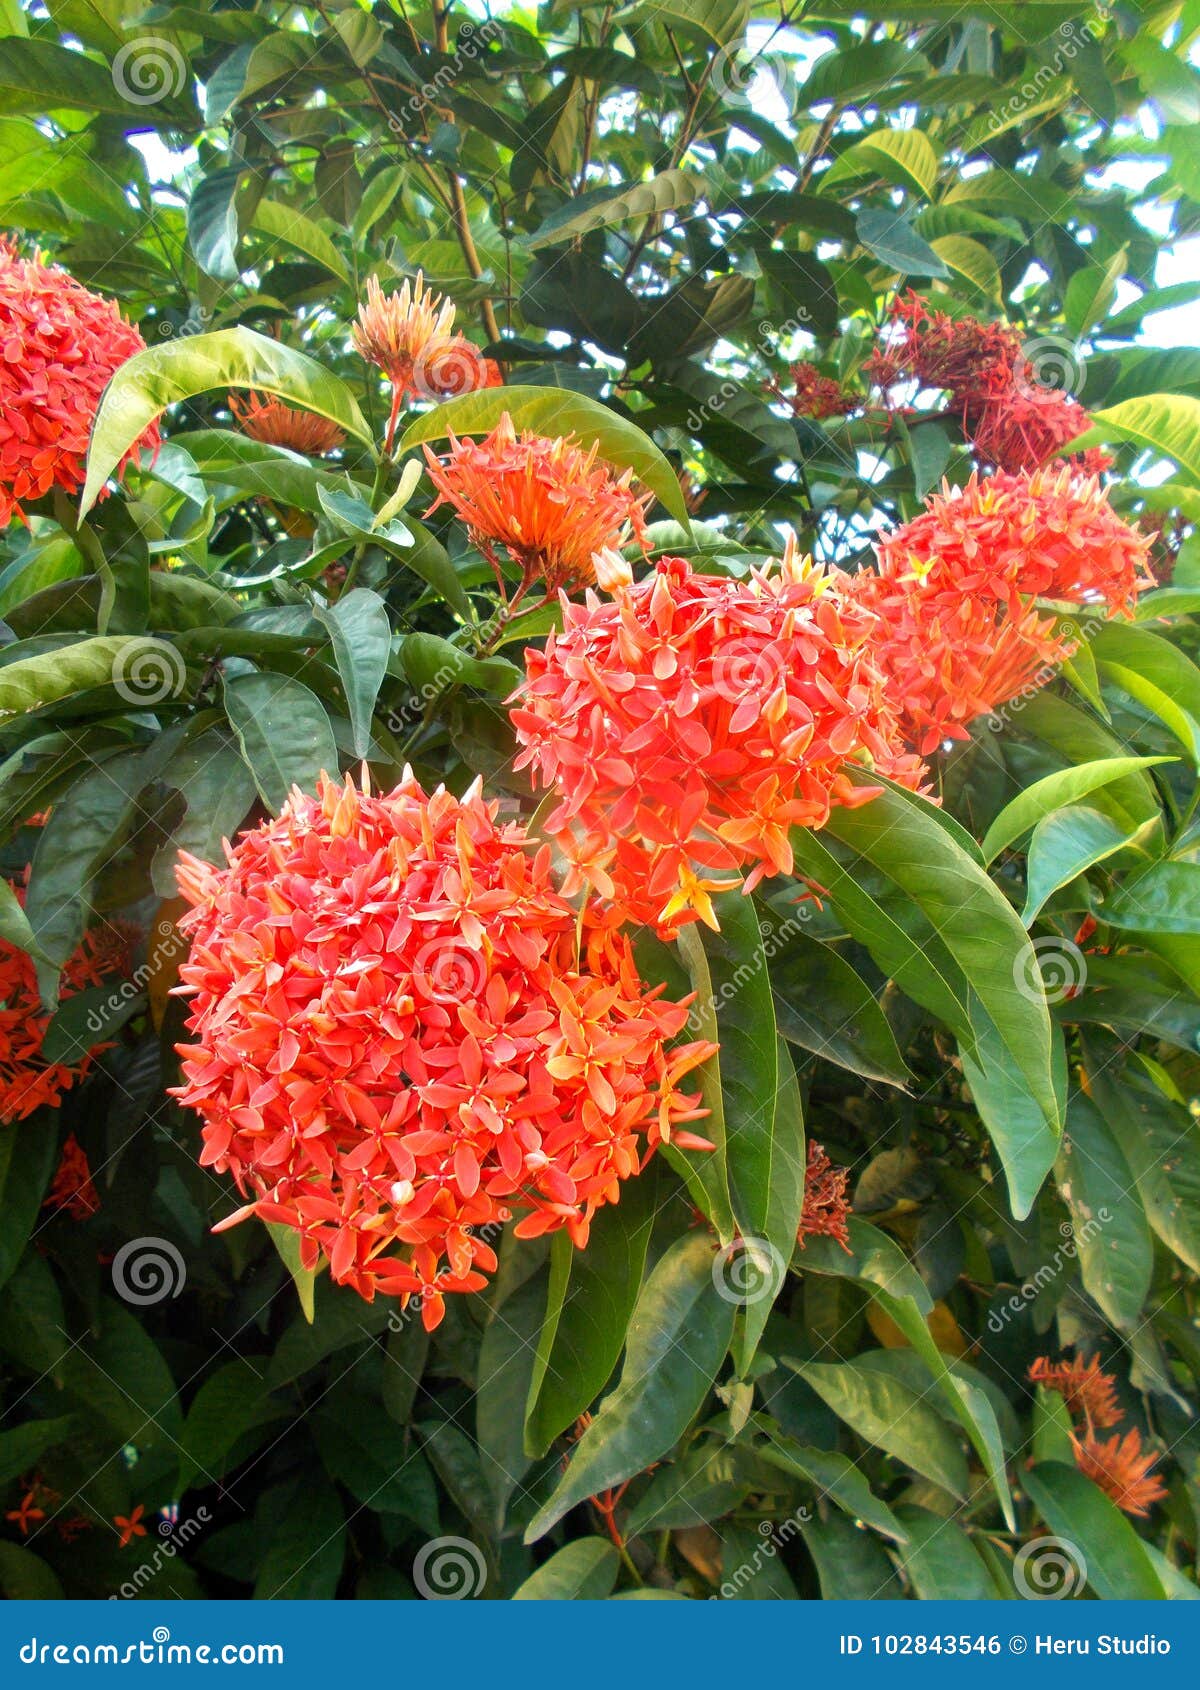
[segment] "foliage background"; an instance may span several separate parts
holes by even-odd
[[[104,468],[138,431],[122,404],[173,397],[162,453],[78,524],[65,503],[3,537],[0,780],[8,873],[32,859],[31,921],[60,961],[90,919],[137,933],[133,990],[101,1001],[109,1049],[88,1082],[0,1138],[4,1478],[14,1507],[34,1469],[61,1500],[32,1534],[0,1540],[0,1581],[9,1595],[413,1596],[428,1544],[466,1538],[468,1583],[493,1595],[1011,1596],[1016,1551],[1050,1531],[1076,1545],[1096,1596],[1194,1595],[1198,1487],[1196,1273],[1200,1265],[1200,866],[1196,863],[1200,690],[1192,609],[1200,604],[1200,351],[1159,342],[1200,284],[1162,281],[1163,256],[1198,232],[1196,5],[814,1],[785,9],[738,0],[497,8],[338,4],[145,5],[143,0],[0,4],[0,222],[123,305],[162,360],[107,415],[93,448]],[[825,884],[831,863],[867,896],[813,909],[773,882],[755,908],[732,898],[705,959],[719,1015],[728,1126],[808,1133],[854,1172],[854,1254],[815,1239],[797,1256],[757,1346],[710,1278],[712,1249],[677,1173],[661,1165],[600,1218],[589,1254],[508,1244],[490,1292],[453,1303],[438,1332],[316,1280],[313,1321],[263,1228],[210,1235],[233,1194],[196,1166],[197,1126],[166,1098],[181,1030],[171,860],[179,844],[206,856],[297,779],[368,753],[381,779],[404,763],[460,789],[475,775],[524,804],[504,711],[520,646],[478,655],[490,573],[452,524],[421,524],[422,492],[375,524],[401,473],[376,455],[387,399],[347,338],[367,278],[422,269],[458,305],[460,325],[506,367],[508,388],[459,403],[554,434],[574,429],[655,487],[654,545],[736,574],[779,551],[784,524],[816,555],[856,567],[874,530],[912,516],[936,480],[970,473],[959,425],[935,399],[890,422],[861,374],[892,296],[912,282],[952,313],[1008,318],[1026,335],[1034,374],[1072,387],[1119,458],[1113,503],[1165,528],[1157,560],[1173,584],[1145,603],[1137,629],[1097,629],[1068,676],[940,759],[944,809],[974,840],[1036,780],[1105,758],[1140,757],[1096,789],[1043,787],[991,857],[992,897],[1020,909],[1035,865],[1049,896],[1030,924],[1046,978],[1006,1005],[1008,1045],[1052,1036],[1069,1133],[1048,1155],[1026,1081],[999,1062],[966,1086],[958,1048],[982,1033],[976,989],[997,966],[964,901],[949,942],[965,1020],[951,1027],[926,1002],[935,904],[973,849],[896,798],[890,846],[833,827],[806,868]],[[1062,1418],[1024,1382],[1032,1358],[1074,1346],[1117,1374],[1123,1408],[1162,1453],[1168,1500],[1135,1526],[1070,1465]],[[249,441],[230,426],[228,388],[269,386],[352,427],[338,459],[313,463]],[[862,412],[823,423],[792,415],[763,388],[801,354],[863,398]],[[42,1206],[66,1134],[86,1147],[102,1206],[83,1222]],[[114,1292],[113,1259],[132,1240],[168,1241],[169,1295],[132,1305]],[[116,688],[97,639],[139,638],[173,683],[144,709]],[[338,648],[334,565],[387,606],[384,647]],[[903,909],[920,946],[901,990],[873,944],[872,911]],[[564,1482],[568,1430],[618,1375],[632,1317],[622,1392]],[[1111,848],[1088,859],[1061,806],[1084,795]],[[589,1496],[625,1480],[620,1558]],[[63,1008],[52,1037],[77,1049],[92,998]],[[122,1546],[120,1526],[140,1504],[152,1533]],[[1089,911],[1101,922],[1086,954],[1072,937]],[[36,843],[23,821],[50,805],[54,818]],[[92,1527],[65,1540],[55,1521],[69,1513]],[[444,434],[440,410],[413,432]]]

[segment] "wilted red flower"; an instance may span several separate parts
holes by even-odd
[[[535,580],[543,580],[548,594],[594,580],[594,554],[625,545],[632,536],[645,543],[644,509],[651,495],[634,493],[629,469],[618,477],[598,456],[598,442],[586,452],[573,436],[552,439],[526,432],[517,437],[510,416],[505,412],[494,430],[481,442],[449,435],[449,451],[441,458],[425,447],[427,466],[438,497],[425,516],[448,503],[468,526],[472,541],[491,564],[503,589],[496,547],[503,547],[522,573],[516,598]]]
[[[56,486],[71,494],[83,486],[89,437],[101,394],[114,372],[146,344],[137,330],[123,320],[116,304],[90,292],[62,269],[19,257],[10,241],[0,239],[0,528],[6,527],[14,513],[24,519],[24,505],[40,498]],[[118,474],[146,447],[158,448],[158,424],[151,424],[123,456]]]
[[[929,308],[926,301],[912,292],[896,299],[892,307],[892,334],[866,364],[871,379],[884,390],[904,379],[916,380],[923,387],[945,389],[980,460],[1001,470],[1014,472],[1036,468],[1089,427],[1089,415],[1069,393],[1039,381],[1025,354],[1020,336],[1006,325],[982,322],[970,316],[955,319]]]
[[[1081,1356],[1068,1361],[1053,1361],[1048,1357],[1043,1356],[1035,1359],[1029,1369],[1028,1376],[1030,1381],[1060,1395],[1072,1417],[1084,1417],[1090,1430],[1096,1428],[1107,1429],[1117,1424],[1123,1416],[1115,1396],[1115,1377],[1102,1370],[1098,1356],[1094,1356],[1085,1362]]]
[[[100,1205],[86,1154],[72,1132],[64,1143],[59,1164],[43,1206],[66,1212],[75,1220],[85,1220],[99,1211]]]
[[[1158,1477],[1148,1474],[1157,1458],[1153,1452],[1144,1450],[1140,1433],[1135,1427],[1122,1436],[1118,1433],[1103,1441],[1091,1435],[1072,1439],[1077,1467],[1094,1482],[1124,1511],[1139,1518],[1147,1516],[1152,1505],[1167,1495],[1166,1487]]]
[[[231,394],[229,400],[230,411],[243,432],[257,441],[314,456],[324,455],[342,445],[345,438],[343,431],[332,421],[309,411],[290,406],[275,397],[250,392],[245,395]]]
[[[1099,482],[1058,466],[1027,473],[972,477],[965,487],[933,496],[919,516],[879,541],[880,570],[894,578],[935,576],[974,598],[1002,601],[1015,610],[1019,599],[1046,598],[1086,605],[1103,604],[1111,614],[1130,614],[1140,589],[1154,584],[1147,568],[1149,540],[1115,514]]]
[[[847,415],[858,407],[859,401],[851,394],[844,392],[838,381],[823,375],[812,362],[802,361],[789,365],[789,374],[793,384],[792,393],[784,392],[780,383],[773,379],[766,384],[767,390],[784,403],[788,404],[794,415],[820,420],[835,416]]]
[[[853,578],[853,593],[860,606],[875,613],[881,621],[873,658],[886,677],[888,698],[906,740],[924,757],[948,739],[965,739],[971,721],[1047,684],[1075,647],[1070,639],[1059,635],[1053,618],[1041,617],[1032,606],[1018,604],[1014,614],[1000,599],[972,596],[971,590],[938,564],[923,575],[910,575],[891,558],[894,569],[865,570]]]
[[[790,547],[779,569],[744,582],[694,573],[685,559],[662,558],[651,576],[633,586],[604,571],[617,596],[608,602],[589,594],[583,606],[564,603],[562,632],[526,654],[526,681],[510,714],[523,749],[516,767],[530,766],[562,799],[545,825],[585,879],[629,919],[668,928],[699,917],[714,923],[706,893],[749,865],[749,888],[765,875],[792,871],[791,826],[822,827],[833,805],[861,805],[880,789],[852,783],[848,767],[858,761],[914,785],[922,772],[917,760],[899,751],[895,720],[871,652],[878,622],[849,597],[846,577],[798,559]]]
[[[95,1057],[107,1047],[100,1041],[75,1063],[46,1062],[40,1054],[50,1019],[42,1005],[34,963],[29,954],[0,937],[0,1126],[22,1119],[44,1104],[57,1107],[63,1093],[90,1070]],[[125,956],[124,943],[89,932],[64,968],[59,991],[63,999],[86,987],[100,985]],[[25,887],[9,882],[17,901],[24,905]]]
[[[180,1048],[185,1083],[176,1094],[203,1117],[203,1163],[230,1172],[253,1201],[227,1224],[250,1213],[297,1229],[306,1266],[327,1255],[332,1277],[370,1299],[377,1292],[421,1296],[426,1326],[437,1325],[446,1292],[479,1290],[497,1262],[489,1238],[517,1210],[522,1237],[565,1228],[576,1245],[585,1244],[591,1216],[667,1137],[694,1148],[704,1142],[672,1129],[702,1113],[678,1083],[713,1048],[702,1042],[666,1049],[687,1021],[687,1005],[666,1002],[639,981],[627,940],[585,928],[586,956],[577,957],[577,913],[553,887],[550,847],[535,850],[521,826],[501,826],[475,786],[461,801],[441,788],[428,798],[408,773],[394,793],[379,797],[322,779],[317,799],[295,791],[279,818],[244,834],[219,870],[184,857],[178,882],[193,908],[179,925],[192,936],[192,954],[180,971],[196,1044]]]
[[[834,1166],[823,1147],[814,1140],[808,1143],[803,1208],[797,1235],[798,1245],[803,1248],[806,1237],[827,1236],[835,1240],[847,1253],[851,1250],[848,1229],[850,1211],[847,1193],[850,1175],[849,1169]]]

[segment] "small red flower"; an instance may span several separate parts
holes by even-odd
[[[18,1509],[7,1511],[5,1519],[17,1525],[23,1537],[28,1536],[30,1527],[45,1519],[45,1511],[37,1505],[37,1487],[26,1490]]]
[[[784,392],[779,382],[774,379],[766,384],[767,390],[790,407],[794,415],[819,420],[846,415],[858,408],[859,402],[853,395],[845,392],[837,381],[822,374],[812,362],[802,361],[790,365],[789,372],[793,385],[792,393]]]
[[[640,983],[627,939],[584,923],[584,955],[578,956],[579,915],[553,886],[550,848],[535,849],[517,824],[501,827],[476,786],[461,800],[441,789],[429,797],[408,774],[394,793],[378,797],[322,780],[317,799],[295,792],[279,818],[241,836],[222,871],[184,857],[178,882],[193,908],[179,925],[194,941],[179,989],[192,999],[179,1098],[203,1117],[203,1164],[230,1172],[253,1201],[229,1222],[251,1213],[297,1229],[306,1267],[326,1256],[333,1279],[361,1292],[420,1296],[426,1326],[438,1324],[445,1293],[480,1290],[497,1263],[492,1243],[500,1226],[519,1211],[519,1236],[564,1229],[582,1247],[595,1209],[618,1199],[621,1181],[637,1174],[660,1141],[700,1145],[676,1126],[703,1113],[679,1083],[714,1048],[701,1042],[667,1048],[687,1022],[687,1004],[668,1003]]]
[[[1102,1370],[1098,1356],[1094,1356],[1085,1362],[1081,1356],[1068,1361],[1054,1361],[1044,1356],[1036,1359],[1030,1367],[1028,1375],[1030,1381],[1060,1395],[1072,1417],[1084,1417],[1089,1428],[1109,1429],[1120,1421],[1122,1414],[1115,1395],[1115,1377]]]
[[[834,1239],[846,1252],[851,1253],[848,1229],[850,1210],[848,1197],[849,1169],[834,1166],[821,1145],[811,1140],[808,1146],[803,1209],[797,1235],[798,1244],[803,1249],[806,1238],[814,1236],[827,1236]]]
[[[314,456],[327,454],[344,444],[344,432],[331,421],[312,412],[290,406],[275,397],[250,392],[243,396],[231,393],[229,400],[230,411],[243,432],[257,441]]]
[[[102,392],[115,371],[146,344],[137,330],[123,320],[116,305],[89,291],[60,268],[19,257],[11,241],[0,239],[0,529],[6,527],[14,514],[25,520],[24,506],[58,487],[71,495],[83,485],[90,432]],[[122,459],[118,474],[146,448],[158,449],[158,424],[150,424]]]
[[[823,827],[833,805],[861,805],[880,789],[852,783],[849,767],[860,762],[914,785],[924,771],[898,744],[896,722],[871,651],[879,624],[849,596],[847,578],[798,559],[790,548],[779,569],[746,582],[695,573],[683,559],[663,558],[651,576],[632,586],[602,558],[613,600],[588,595],[582,606],[564,602],[562,632],[526,654],[526,681],[509,711],[522,749],[516,767],[530,766],[561,801],[545,824],[576,868],[568,889],[585,880],[626,919],[670,929],[698,917],[716,925],[708,895],[749,867],[748,889],[764,876],[792,871],[791,827]]]
[[[120,1534],[118,1548],[124,1549],[136,1537],[147,1536],[147,1527],[140,1523],[145,1511],[144,1504],[140,1503],[134,1506],[129,1517],[117,1515],[113,1517],[113,1523],[118,1529]]]
[[[507,412],[482,442],[449,436],[449,451],[440,458],[424,448],[430,477],[439,495],[425,516],[447,503],[468,526],[471,539],[491,564],[503,591],[497,548],[502,547],[521,572],[518,598],[535,579],[543,581],[548,594],[594,580],[594,557],[607,549],[619,549],[633,537],[645,543],[644,509],[651,495],[634,493],[631,470],[618,477],[598,456],[598,443],[587,452],[572,436],[552,439],[529,433],[517,435]]]
[[[1080,1471],[1093,1481],[1125,1512],[1138,1517],[1146,1517],[1152,1505],[1167,1496],[1166,1487],[1158,1477],[1149,1474],[1157,1458],[1154,1453],[1143,1449],[1140,1432],[1136,1428],[1128,1431],[1123,1437],[1118,1433],[1103,1441],[1089,1434],[1081,1439],[1073,1439],[1075,1458]]]
[[[92,1178],[86,1154],[72,1132],[64,1143],[61,1158],[50,1189],[42,1206],[66,1212],[75,1220],[86,1220],[99,1211],[100,1203]]]

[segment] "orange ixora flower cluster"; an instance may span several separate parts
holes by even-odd
[[[634,586],[617,558],[601,559],[601,582],[616,592],[608,601],[589,593],[582,606],[564,602],[562,632],[526,654],[526,681],[510,714],[522,749],[516,767],[529,766],[561,799],[545,825],[575,866],[572,888],[583,878],[625,919],[669,929],[697,917],[716,925],[708,893],[748,866],[747,890],[764,876],[792,871],[790,827],[822,827],[834,805],[859,805],[880,789],[851,780],[853,766],[873,767],[916,787],[923,767],[901,748],[883,677],[871,656],[878,621],[849,594],[847,577],[799,558],[790,545],[780,567],[746,581],[696,574],[683,558],[663,558],[650,576]]]
[[[562,1228],[582,1247],[595,1209],[613,1200],[661,1141],[708,1147],[676,1126],[703,1113],[679,1084],[714,1048],[702,1042],[667,1048],[687,1022],[687,1007],[642,986],[626,939],[584,926],[581,959],[577,913],[552,883],[550,848],[533,849],[521,826],[501,826],[476,786],[461,800],[441,788],[429,797],[409,774],[385,797],[322,780],[316,799],[295,791],[279,817],[241,836],[222,870],[184,858],[178,883],[193,908],[180,924],[193,940],[179,990],[191,998],[180,1098],[203,1117],[203,1163],[231,1173],[252,1201],[223,1225],[250,1214],[297,1229],[306,1266],[327,1256],[333,1279],[360,1292],[420,1296],[427,1327],[441,1319],[444,1293],[480,1289],[497,1261],[488,1239],[516,1211],[525,1238]]]
[[[945,389],[979,460],[1000,470],[1015,471],[1037,468],[1088,428],[1091,418],[1069,393],[1038,381],[1035,364],[1026,357],[1021,337],[1005,324],[984,323],[970,316],[954,319],[939,311],[931,311],[926,300],[911,292],[893,301],[891,335],[866,365],[872,380],[886,391],[903,380],[916,381],[921,387]],[[1102,455],[1087,467],[1105,467],[1110,460]]]
[[[1074,648],[1073,628],[1036,609],[1039,597],[1128,616],[1141,589],[1153,583],[1147,566],[1149,541],[1115,514],[1097,480],[1062,466],[1016,475],[972,478],[965,488],[933,496],[922,515],[879,541],[878,568],[855,576],[855,595],[879,616],[882,625],[877,658],[889,678],[891,698],[912,744],[925,756],[945,739],[966,738],[969,722],[1048,682]]]
[[[1072,1446],[1078,1468],[1127,1513],[1145,1518],[1153,1504],[1166,1496],[1166,1489],[1159,1478],[1150,1474],[1157,1456],[1143,1448],[1141,1434],[1135,1427],[1102,1440],[1097,1431],[1112,1429],[1124,1416],[1116,1398],[1114,1376],[1102,1371],[1098,1357],[1055,1361],[1039,1356],[1029,1368],[1029,1380],[1061,1396],[1073,1423]]]
[[[83,485],[89,436],[101,393],[116,370],[146,344],[137,330],[123,320],[117,306],[85,288],[60,268],[20,257],[10,239],[0,239],[0,528],[6,527],[14,514],[25,520],[24,506],[57,487],[71,495]],[[145,448],[158,449],[158,425],[151,424],[124,455],[121,471]]]
[[[808,1145],[803,1207],[797,1235],[798,1244],[802,1249],[808,1237],[829,1236],[850,1254],[851,1250],[848,1227],[850,1212],[848,1193],[850,1170],[833,1164],[822,1145],[811,1140]]]
[[[452,301],[426,287],[421,270],[392,294],[385,294],[375,276],[368,279],[366,296],[351,332],[355,346],[362,357],[382,370],[393,389],[392,407],[385,439],[385,450],[391,450],[401,405],[408,396],[441,400],[503,383],[498,364],[482,355],[468,338],[453,329],[456,309]]]
[[[587,451],[571,436],[552,439],[530,433],[516,434],[511,418],[505,412],[494,430],[482,441],[449,437],[449,451],[439,458],[426,446],[427,469],[439,495],[425,516],[447,503],[467,525],[471,539],[493,567],[503,595],[504,588],[497,548],[502,547],[521,573],[510,609],[534,581],[542,581],[548,596],[595,580],[595,554],[624,546],[633,538],[645,546],[644,512],[650,496],[634,492],[631,470],[617,476],[598,456],[598,442]]]
[[[46,1062],[41,1053],[50,1018],[43,1007],[33,959],[24,951],[0,937],[0,1128],[28,1116],[41,1105],[58,1106],[63,1093],[90,1070],[95,1058],[106,1046],[99,1042],[74,1063]],[[63,999],[87,987],[99,986],[115,973],[128,970],[127,942],[121,935],[89,932],[63,969],[59,991]],[[24,905],[25,887],[9,882],[17,901]]]
[[[312,456],[324,455],[341,447],[345,438],[343,431],[329,419],[309,411],[290,406],[276,397],[251,391],[245,395],[231,394],[229,398],[230,411],[241,430],[254,440]]]

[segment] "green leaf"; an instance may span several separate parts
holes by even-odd
[[[507,412],[515,428],[549,436],[576,435],[585,448],[596,442],[600,456],[619,469],[629,469],[678,521],[688,526],[688,515],[676,475],[660,450],[638,426],[597,401],[561,389],[533,387],[512,387],[464,395],[433,408],[410,423],[395,452],[398,458],[419,443],[441,439],[451,430],[457,436],[490,432]]]
[[[45,1451],[67,1441],[73,1431],[77,1431],[77,1423],[73,1416],[65,1415],[51,1419],[31,1420],[0,1433],[0,1486],[6,1487],[21,1475],[36,1468]]]
[[[0,716],[35,710],[91,688],[113,685],[129,707],[152,707],[178,695],[186,679],[183,662],[175,648],[162,640],[114,635],[80,640],[45,654],[14,661],[0,669]]]
[[[830,1408],[866,1443],[876,1446],[957,1497],[965,1499],[968,1489],[967,1464],[957,1440],[942,1418],[917,1393],[900,1380],[858,1363],[801,1363],[788,1361]]]
[[[1070,277],[1064,301],[1064,318],[1071,335],[1077,340],[1085,336],[1106,317],[1116,294],[1117,285],[1127,269],[1127,250],[1123,248],[1110,257],[1105,265],[1086,263]]]
[[[869,1291],[881,1289],[896,1297],[910,1298],[923,1316],[932,1311],[932,1300],[925,1284],[900,1247],[884,1232],[855,1215],[848,1219],[849,1251],[829,1237],[807,1237],[797,1246],[792,1262],[793,1272],[850,1278]]]
[[[337,599],[331,606],[314,606],[314,615],[329,631],[336,664],[346,697],[351,723],[355,756],[366,757],[371,746],[371,719],[386,672],[391,651],[391,626],[386,606],[376,593],[356,587]]]
[[[822,1598],[826,1600],[855,1601],[887,1599],[899,1596],[895,1570],[887,1554],[874,1536],[851,1520],[833,1514],[826,1519],[811,1520],[804,1526],[804,1540],[817,1568]]]
[[[104,391],[93,427],[88,458],[88,473],[80,507],[86,514],[130,447],[168,406],[214,389],[241,388],[266,392],[332,420],[348,434],[370,446],[371,432],[348,386],[313,359],[249,328],[241,326],[183,338],[137,353],[119,368]]]
[[[665,170],[643,182],[629,184],[615,195],[610,188],[591,190],[568,200],[543,220],[537,229],[525,239],[526,248],[535,250],[637,218],[662,214],[694,203],[706,190],[703,179],[687,171],[672,168]]]
[[[1101,628],[1093,638],[1092,647],[1101,676],[1116,683],[1158,717],[1184,747],[1194,763],[1200,764],[1200,668],[1171,642],[1143,628],[1111,623]]]
[[[163,774],[164,784],[180,792],[188,808],[154,858],[151,870],[156,893],[165,898],[176,897],[175,866],[179,850],[185,850],[202,861],[219,865],[224,862],[222,840],[232,839],[256,800],[255,782],[237,747],[219,732],[206,732],[176,753]]]
[[[46,1562],[26,1548],[11,1542],[0,1542],[0,1589],[7,1600],[55,1601],[64,1599],[64,1592],[57,1575]]]
[[[909,1536],[900,1551],[904,1567],[912,1583],[916,1596],[922,1600],[994,1600],[998,1593],[987,1568],[966,1532],[954,1520],[947,1520],[923,1508],[908,1505],[897,1512]]]
[[[526,1533],[526,1541],[536,1541],[577,1503],[644,1470],[674,1446],[703,1402],[717,1375],[732,1336],[734,1308],[716,1289],[713,1272],[714,1255],[711,1240],[694,1232],[677,1240],[660,1260],[645,1285],[631,1321],[621,1379],[575,1448],[567,1470],[548,1501],[537,1511]]]
[[[319,1270],[306,1268],[302,1265],[300,1255],[300,1237],[295,1229],[278,1223],[266,1222],[265,1224],[273,1245],[294,1283],[303,1316],[309,1325],[313,1324],[315,1316],[315,1285]]]
[[[1084,1287],[1114,1326],[1129,1331],[1136,1326],[1149,1291],[1153,1267],[1153,1250],[1149,1229],[1128,1163],[1109,1124],[1091,1099],[1081,1095],[1071,1101],[1056,1177],[1071,1214],[1075,1247]]]
[[[282,241],[300,251],[349,286],[352,280],[350,271],[334,243],[314,221],[294,208],[269,199],[261,199],[249,221],[249,227],[271,238],[273,242]]]
[[[989,863],[1018,840],[1041,820],[1059,809],[1137,770],[1174,760],[1168,757],[1114,757],[1084,762],[1035,780],[999,812],[987,830],[982,842],[983,857]]]
[[[1050,896],[1058,889],[1131,843],[1138,835],[1128,833],[1109,817],[1086,806],[1070,805],[1043,818],[1036,826],[1029,844],[1026,881],[1026,899],[1021,918],[1026,926],[1030,926]]]
[[[216,170],[196,183],[189,198],[187,212],[188,243],[201,272],[219,281],[236,281],[240,273],[237,254],[239,240],[238,191],[243,172],[241,165]]]
[[[38,116],[58,110],[91,111],[112,115],[141,130],[177,126],[195,120],[196,114],[190,99],[185,99],[186,67],[180,54],[178,75],[173,65],[164,83],[164,99],[155,102],[129,101],[121,92],[121,80],[109,66],[45,39],[18,40],[11,36],[6,37],[0,72],[0,113],[32,113]]]
[[[38,1111],[24,1121],[0,1127],[0,1287],[6,1282],[16,1267],[34,1228],[57,1155],[56,1137]]]
[[[535,1346],[542,1323],[545,1294],[540,1278],[525,1283],[503,1301],[486,1326],[479,1350],[479,1381],[475,1405],[476,1437],[482,1471],[492,1495],[494,1530],[502,1532],[509,1502],[530,1464],[524,1445],[523,1420],[536,1360]]]
[[[578,1538],[568,1543],[532,1574],[513,1593],[512,1600],[594,1600],[608,1597],[615,1584],[621,1563],[614,1545],[598,1538]]]
[[[1188,1111],[1169,1101],[1147,1077],[1129,1068],[1115,1073],[1110,1061],[1088,1063],[1092,1098],[1120,1145],[1124,1159],[1134,1177],[1144,1213],[1153,1230],[1171,1253],[1200,1274],[1200,1136]]]
[[[1175,461],[1186,481],[1200,488],[1200,399],[1189,395],[1158,393],[1128,399],[1114,406],[1091,412],[1091,427],[1074,441],[1066,444],[1061,450],[1074,453],[1092,445],[1117,440],[1127,441]]]
[[[931,241],[932,249],[950,273],[966,284],[968,293],[975,293],[992,302],[999,301],[1001,293],[1001,279],[998,265],[987,247],[966,235],[950,234]]]
[[[930,244],[919,236],[899,212],[867,209],[857,213],[855,230],[862,245],[892,273],[944,279],[949,274],[946,264]]]
[[[224,698],[229,719],[261,797],[274,814],[282,808],[294,783],[310,794],[315,792],[318,775],[325,772],[336,778],[339,768],[337,749],[326,711],[317,696],[299,682],[272,672],[225,677]]]
[[[776,1021],[780,1033],[786,1039],[865,1078],[903,1088],[911,1077],[886,1017],[866,982],[835,948],[799,930],[789,935],[785,950],[771,957],[770,969]]]
[[[1190,862],[1162,861],[1151,864],[1120,885],[1104,902],[1098,912],[1109,925],[1152,933],[1200,934],[1200,864]]]
[[[861,1520],[872,1529],[899,1542],[906,1536],[905,1529],[888,1506],[876,1497],[856,1464],[839,1452],[806,1447],[789,1437],[772,1431],[766,1441],[755,1445],[756,1454],[763,1460],[816,1486],[823,1497],[827,1497],[854,1519]],[[801,1372],[801,1364],[784,1357],[785,1366]]]
[[[660,23],[664,17],[674,19],[708,36],[721,48],[744,34],[751,10],[750,0],[650,0],[649,4],[639,8],[638,17]]]
[[[865,175],[878,176],[891,183],[911,189],[925,198],[932,198],[936,187],[941,155],[921,130],[883,128],[852,144],[821,179],[823,191],[835,181]]]
[[[268,1421],[282,1412],[270,1403],[262,1374],[249,1362],[239,1357],[222,1365],[204,1379],[189,1406],[180,1435],[178,1489],[181,1496],[202,1476],[206,1484],[219,1483],[224,1475],[224,1459],[244,1435],[254,1427]]]
[[[591,1223],[587,1250],[578,1252],[562,1232],[551,1239],[549,1291],[530,1384],[525,1420],[525,1449],[537,1457],[589,1407],[611,1377],[624,1346],[628,1325],[639,1293],[655,1207],[656,1182],[651,1172],[622,1185],[619,1201],[599,1208]]]
[[[253,1594],[255,1600],[295,1599],[300,1600],[328,1600],[334,1596],[343,1563],[346,1530],[343,1505],[334,1487],[322,1477],[310,1474],[297,1484],[285,1509],[271,1508],[263,1558],[259,1566]],[[272,1503],[272,1493],[267,1491],[260,1506]]]
[[[1101,1490],[1073,1466],[1048,1462],[1039,1463],[1024,1475],[1025,1488],[1049,1529],[1069,1546],[1078,1576],[1086,1566],[1086,1579],[1101,1600],[1161,1600],[1167,1593],[1132,1523]]]
[[[225,429],[187,431],[172,437],[172,443],[186,450],[206,480],[317,515],[321,513],[319,490],[345,490],[345,474],[318,468],[307,457],[288,449],[263,443]]]

